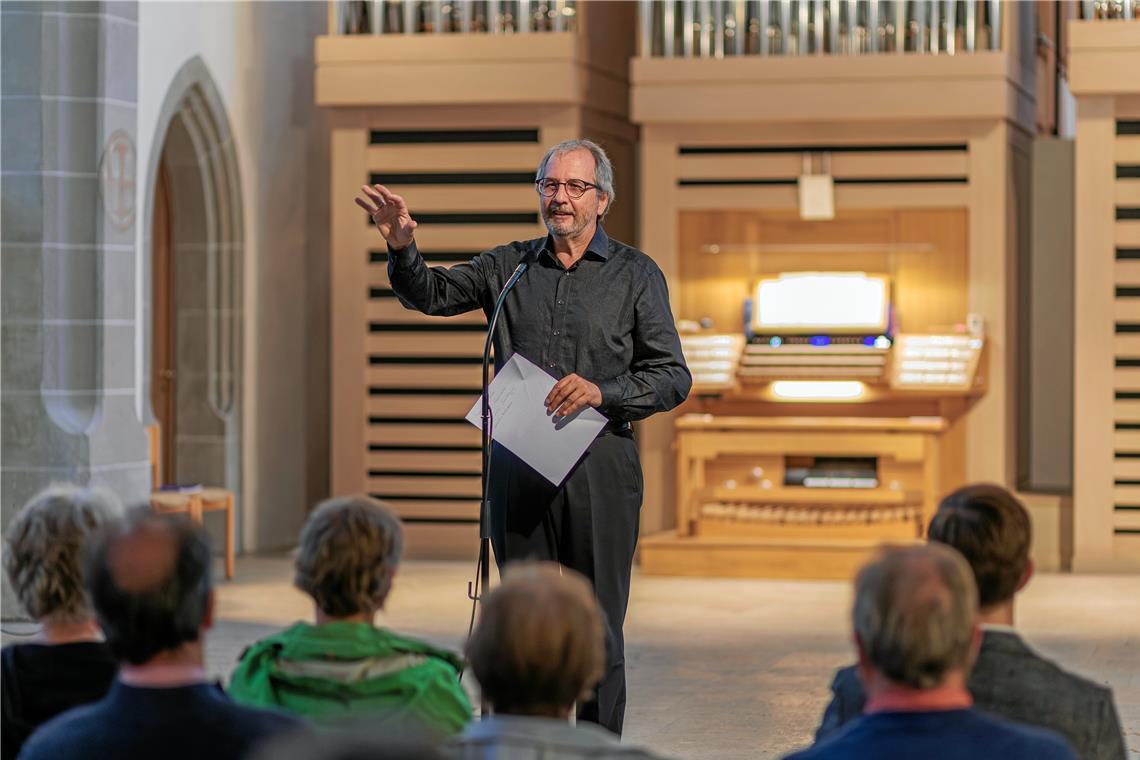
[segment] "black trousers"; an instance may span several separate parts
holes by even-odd
[[[492,542],[499,568],[514,560],[531,559],[556,561],[582,574],[592,584],[604,618],[606,638],[606,670],[591,700],[578,706],[578,720],[597,723],[620,736],[623,726],[626,698],[623,625],[628,601],[633,557],[637,541],[644,480],[632,431],[605,434],[594,440],[584,456],[559,488],[500,446],[494,446],[491,477]]]

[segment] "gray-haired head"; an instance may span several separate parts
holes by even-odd
[[[973,652],[974,620],[977,610],[977,590],[969,565],[959,553],[944,545],[928,544],[923,546],[887,548],[860,570],[856,579],[853,615],[854,631],[866,663],[893,682],[917,689],[927,689],[940,685],[950,672],[969,669]]]
[[[536,173],[536,181],[543,179],[549,162],[554,156],[584,150],[590,152],[594,159],[595,166],[593,183],[597,186],[598,191],[606,195],[608,199],[607,205],[599,217],[604,219],[612,208],[616,199],[613,165],[604,149],[596,143],[587,139],[574,139],[561,142],[551,147],[540,161]]]
[[[109,491],[72,485],[53,485],[37,494],[20,511],[6,533],[5,571],[17,597],[29,616],[36,620],[57,623],[83,622],[94,615],[84,581],[82,555],[89,538],[106,524],[122,516],[123,508],[118,499]]]

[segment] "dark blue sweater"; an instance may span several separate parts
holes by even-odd
[[[979,760],[983,758],[999,758],[1003,760],[1076,760],[1076,756],[1060,736],[1048,730],[1020,725],[974,710],[959,709],[933,712],[885,712],[862,716],[807,750],[789,756],[786,760],[841,760],[872,757],[878,760],[900,760],[918,758],[925,760]]]
[[[64,713],[40,727],[25,744],[19,760],[115,760],[130,758],[241,760],[260,742],[276,734],[300,728],[303,724],[295,718],[279,713],[240,706],[232,702],[217,685],[203,684],[172,688],[144,688],[129,686],[117,680],[102,700]]]

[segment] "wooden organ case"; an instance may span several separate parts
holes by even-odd
[[[854,212],[831,222],[806,222],[779,212],[688,212],[682,215],[680,326],[683,348],[694,377],[693,392],[675,421],[676,532],[643,540],[641,558],[646,573],[845,579],[878,543],[919,541],[940,496],[963,481],[963,437],[956,422],[984,390],[985,328],[966,314],[967,259],[961,233],[966,221],[961,211]]]

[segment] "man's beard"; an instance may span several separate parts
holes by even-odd
[[[554,217],[555,210],[548,205],[543,207],[543,218],[550,233],[558,237],[572,237],[583,231],[589,225],[589,216],[576,214],[571,206],[564,207],[574,216],[570,217]],[[559,211],[564,210],[560,206]]]

